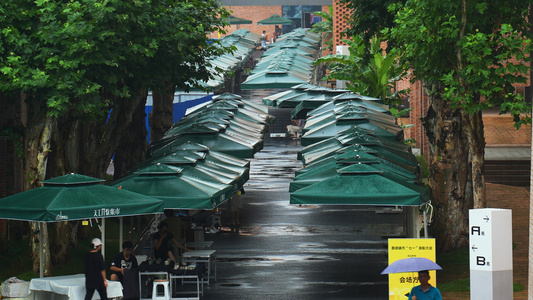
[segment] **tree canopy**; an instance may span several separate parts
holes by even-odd
[[[499,108],[501,113],[510,113],[514,118],[516,127],[531,122],[530,107],[519,93],[514,93],[514,85],[527,84],[531,47],[528,17],[529,1],[478,1],[462,0],[444,1],[420,0],[392,1],[380,4],[373,0],[343,1],[354,10],[352,33],[366,34],[378,32],[385,34],[388,42],[398,48],[401,61],[406,63],[415,80],[421,80],[430,101],[430,108],[422,120],[430,145],[430,185],[432,192],[432,200],[436,208],[433,231],[438,240],[438,248],[446,250],[468,245],[468,209],[485,207],[484,163],[484,150],[485,144],[482,115],[483,110],[489,108]],[[373,24],[361,24],[364,19],[372,18],[377,21]],[[387,5],[387,11],[374,8]]]
[[[6,0],[0,2],[0,100],[7,100],[10,110],[24,102],[26,113],[14,127],[19,128],[24,144],[23,155],[25,188],[32,188],[47,177],[55,177],[70,172],[103,178],[113,154],[116,162],[145,158],[146,136],[144,106],[149,89],[158,88],[161,84],[186,90],[199,86],[197,81],[207,81],[213,74],[209,73],[209,58],[232,50],[208,38],[211,32],[224,30],[229,13],[215,0],[41,0],[25,1]],[[70,246],[76,242],[75,229],[60,230],[64,223],[58,223],[55,231],[57,251],[53,251],[54,261],[61,261]],[[38,259],[34,259],[34,266],[38,266]],[[46,267],[50,261],[49,256],[45,261]]]
[[[26,1],[22,4],[18,1],[7,0],[0,4],[0,23],[3,29],[0,41],[0,70],[4,76],[0,77],[0,88],[2,92],[21,91],[27,94],[29,99],[37,101],[45,100],[48,115],[57,117],[67,110],[69,106],[75,106],[80,114],[106,113],[111,99],[127,99],[135,90],[152,87],[163,78],[186,90],[198,80],[205,80],[209,78],[207,57],[227,51],[208,40],[207,33],[222,29],[224,23],[219,17],[229,14],[215,1],[143,1],[99,0],[62,1],[46,0]]]

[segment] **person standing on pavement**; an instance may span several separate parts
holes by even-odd
[[[261,50],[263,50],[263,51],[267,49],[266,44],[267,37],[266,36],[266,31],[263,31],[261,37]]]
[[[85,279],[86,291],[85,300],[91,300],[95,291],[98,291],[99,295],[102,300],[107,300],[107,293],[106,289],[108,285],[106,278],[105,264],[101,253],[100,252],[102,243],[100,239],[94,238],[92,241],[92,250],[86,254],[85,259]]]
[[[418,278],[420,285],[413,287],[409,295],[409,300],[443,300],[440,291],[436,288],[432,286],[428,282],[430,278],[429,271],[425,270],[418,272]]]

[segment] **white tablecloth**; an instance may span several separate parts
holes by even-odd
[[[84,300],[86,292],[85,285],[85,274],[77,274],[75,275],[71,275],[39,278],[35,278],[30,281],[30,291],[36,296],[35,300],[39,300],[39,294],[35,291],[43,291],[66,296],[71,300]],[[108,298],[123,297],[122,286],[120,282],[108,281],[107,294]],[[96,290],[92,299],[100,299],[98,292]]]

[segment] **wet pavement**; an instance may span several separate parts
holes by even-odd
[[[264,149],[255,156],[251,163],[250,179],[245,186],[240,226],[234,230],[228,226],[229,213],[222,212],[223,231],[217,234],[206,234],[206,240],[215,240],[214,247],[217,251],[217,282],[205,286],[203,299],[387,299],[388,277],[379,274],[387,265],[387,238],[403,235],[404,214],[377,214],[375,208],[359,206],[299,206],[289,205],[289,184],[294,176],[294,171],[301,168],[301,163],[295,159],[300,148],[299,141],[286,138],[266,138]]]

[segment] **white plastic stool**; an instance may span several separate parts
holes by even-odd
[[[170,292],[169,281],[164,279],[155,279],[153,282],[152,300],[170,300]],[[158,295],[158,286],[163,286],[164,292],[165,293],[161,296]]]

